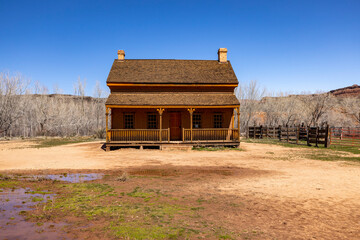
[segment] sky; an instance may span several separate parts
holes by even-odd
[[[228,57],[240,83],[247,83],[254,80],[271,92],[279,91],[293,93],[323,91],[327,91],[360,83],[360,0],[298,0],[198,1],[172,0],[160,1],[86,1],[76,0],[66,1],[36,0],[30,1],[0,0],[0,72],[20,73],[33,82],[37,81],[47,86],[51,92],[54,86],[58,86],[65,93],[74,94],[73,86],[77,79],[86,80],[86,95],[92,95],[96,80],[101,83],[102,88],[106,89],[106,79],[118,49],[124,49],[128,59],[199,59],[216,60],[218,47],[228,48]]]

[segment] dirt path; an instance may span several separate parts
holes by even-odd
[[[48,148],[23,148],[24,141],[17,142],[1,142],[0,147],[0,170],[74,169],[122,169],[131,167],[150,166],[176,166],[181,167],[185,166],[228,167],[238,167],[272,172],[270,174],[244,179],[218,180],[214,182],[210,181],[205,183],[203,187],[215,188],[226,193],[233,193],[238,191],[277,196],[300,199],[319,198],[339,201],[360,199],[360,185],[356,184],[360,179],[360,164],[353,163],[349,164],[340,161],[335,162],[301,159],[298,154],[304,149],[298,148],[286,148],[281,146],[249,143],[242,143],[242,148],[246,151],[170,151],[148,150],[125,149],[108,152],[104,152],[101,148],[102,144],[98,142],[74,144]],[[30,144],[25,142],[25,147]]]
[[[108,152],[102,151],[100,142],[85,143],[38,149],[34,148],[20,148],[24,142],[2,142],[0,146],[0,171],[14,170],[63,169],[71,169],[75,170],[86,169],[110,170],[125,169],[131,172],[132,168],[183,169],[190,168],[203,169],[228,169],[233,172],[228,176],[221,178],[204,177],[202,172],[202,180],[193,185],[188,183],[186,190],[190,192],[202,192],[212,194],[238,196],[248,200],[251,221],[259,221],[259,228],[266,230],[268,235],[272,235],[271,229],[276,227],[275,232],[290,231],[301,239],[311,239],[315,237],[322,239],[332,238],[334,239],[360,237],[360,202],[360,164],[353,162],[309,160],[302,157],[303,148],[289,148],[273,145],[242,143],[242,147],[245,151],[228,150],[224,151],[169,151],[125,149]],[[268,220],[270,225],[265,226]],[[254,217],[254,211],[258,217]]]

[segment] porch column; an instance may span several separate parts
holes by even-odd
[[[237,113],[238,125],[238,134],[239,146],[240,144],[240,105],[237,109]]]
[[[189,108],[188,110],[190,114],[190,137],[192,143],[193,140],[193,112],[196,110],[192,108]]]
[[[159,130],[160,128],[159,135],[159,140],[161,143],[162,139],[162,114],[164,110],[163,108],[160,108],[156,110],[159,112],[160,119],[159,124]]]
[[[235,133],[234,132],[235,115],[236,108],[234,108],[232,114],[230,123],[228,127],[228,131],[227,133],[226,140],[236,140],[234,136]]]
[[[106,107],[106,115],[105,113],[106,117],[106,142],[109,142],[110,138],[109,140],[108,133],[108,121],[109,109],[110,108]]]
[[[234,126],[235,120],[235,114],[236,108],[234,108],[232,116],[232,129],[234,129],[234,128],[235,124]]]

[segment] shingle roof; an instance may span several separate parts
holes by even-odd
[[[172,84],[181,83],[196,83],[200,84],[204,83],[219,84],[238,84],[238,81],[232,67],[230,62],[224,63],[220,63],[215,60],[183,60],[143,59],[139,60],[133,59],[128,59],[121,61],[116,59],[113,64],[107,79],[107,83],[174,83]]]
[[[189,93],[188,92],[184,93],[159,92],[143,93],[120,93],[111,93],[106,101],[106,105],[113,105],[154,106],[180,106],[184,105],[191,106],[217,106],[236,105],[240,105],[238,100],[233,93],[199,93],[195,92]]]

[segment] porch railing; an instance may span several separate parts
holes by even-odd
[[[201,128],[199,129],[192,129],[192,135],[191,133],[191,129],[183,129],[183,141],[234,141],[238,141],[239,139],[239,134],[238,129],[218,128]]]
[[[109,129],[107,135],[107,140],[111,142],[156,142],[160,141],[160,129]],[[170,141],[170,129],[162,129],[161,132],[161,141]]]

